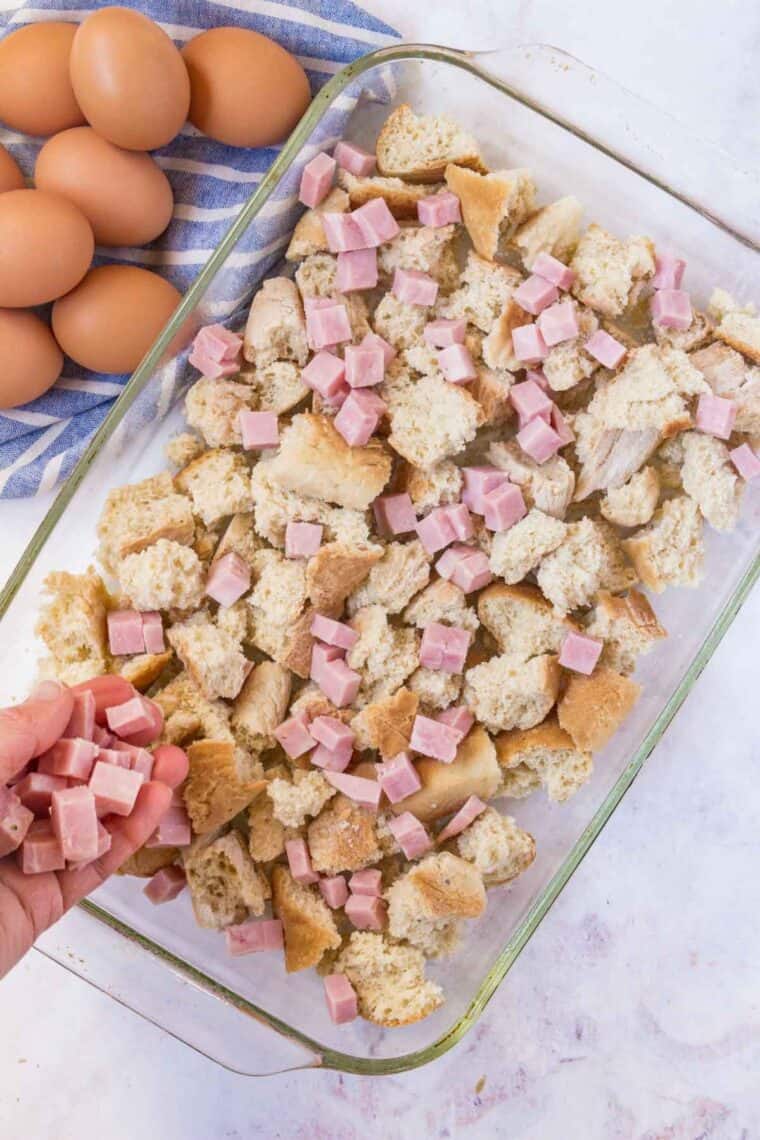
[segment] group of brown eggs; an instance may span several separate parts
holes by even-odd
[[[172,190],[164,171],[147,152],[170,143],[187,121],[210,138],[235,147],[271,146],[285,139],[311,100],[308,80],[299,62],[273,41],[250,30],[221,26],[196,35],[181,51],[155,22],[130,8],[110,7],[92,12],[79,26],[55,21],[26,25],[0,40],[0,122],[11,130],[47,139],[37,155],[31,190],[11,155],[0,145],[0,408],[16,407],[44,393],[61,374],[64,352],[80,366],[102,373],[128,373],[135,368],[180,300],[176,288],[155,272],[125,264],[91,266],[95,247],[135,247],[153,241],[168,227],[174,208]],[[51,328],[33,309],[52,301]]]

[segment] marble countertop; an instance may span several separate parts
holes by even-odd
[[[757,715],[750,695],[756,688],[760,593],[749,599],[659,747],[469,1037],[427,1069],[377,1080],[311,1071],[258,1080],[236,1076],[215,1065],[34,953],[0,987],[0,1137],[130,1140],[142,1135],[171,1140],[333,1140],[460,1137],[550,1140],[752,1140],[760,1139],[760,875],[760,793]],[[756,142],[760,103],[756,75],[760,20],[752,0],[734,0],[719,13],[714,5],[681,1],[624,6],[588,0],[581,11],[552,0],[504,2],[444,0],[412,6],[404,0],[367,0],[367,7],[400,28],[406,37],[473,48],[543,41],[560,46],[606,72],[740,157]],[[0,578],[7,574],[43,512],[43,503],[0,503]]]

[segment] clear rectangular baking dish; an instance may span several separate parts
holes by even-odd
[[[346,135],[360,143],[371,143],[390,106],[376,101],[377,92],[391,93],[391,103],[410,101],[417,110],[451,114],[481,139],[489,166],[530,166],[544,201],[572,191],[585,203],[588,217],[621,234],[643,232],[688,257],[689,286],[699,303],[718,282],[744,300],[758,295],[760,226],[749,205],[757,200],[757,172],[739,170],[726,155],[687,135],[676,122],[554,48],[531,47],[474,55],[414,44],[377,51],[345,69],[323,89],[132,379],[30,543],[0,597],[0,703],[20,699],[29,688],[41,648],[32,633],[44,576],[53,569],[83,570],[94,556],[96,523],[107,489],[163,468],[163,443],[182,425],[180,406],[160,407],[166,348],[183,322],[216,319],[225,289],[225,271],[242,257],[252,233],[265,233],[266,206],[295,190],[294,162],[336,110],[353,109]],[[512,889],[491,891],[487,916],[476,924],[452,959],[430,965],[430,974],[443,985],[448,997],[441,1011],[419,1024],[388,1033],[361,1021],[336,1028],[327,1019],[319,979],[313,972],[286,977],[280,960],[264,955],[229,960],[218,935],[195,927],[186,897],[171,907],[153,909],[135,880],[116,878],[39,941],[38,949],[156,1024],[234,1071],[255,1075],[315,1065],[368,1074],[397,1072],[427,1063],[459,1041],[475,1021],[599,833],[691,688],[757,578],[760,498],[756,487],[748,493],[740,525],[731,536],[708,533],[706,582],[700,590],[669,591],[655,602],[659,617],[672,634],[664,646],[647,657],[639,675],[645,691],[635,712],[597,761],[593,780],[565,806],[550,805],[541,794],[501,805],[537,838],[537,861]],[[149,396],[157,410],[148,427],[131,434],[141,405]],[[252,262],[251,289],[268,264]]]

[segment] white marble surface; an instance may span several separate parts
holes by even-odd
[[[430,1068],[376,1081],[314,1071],[256,1081],[227,1073],[33,953],[1,986],[0,1002],[0,1137],[40,1140],[154,1137],[170,1140],[249,1140],[254,1137],[320,1140],[463,1136],[519,1140],[753,1140],[760,1138],[760,837],[760,748],[755,707],[760,594],[747,603],[665,738],[469,1038]],[[658,103],[741,157],[757,138],[760,17],[754,0],[733,0],[718,7],[703,0],[569,6],[553,1],[515,3],[450,0],[368,0],[368,7],[401,28],[407,37],[473,48],[539,41],[560,45]],[[0,577],[9,571],[42,512],[42,504],[0,504]]]

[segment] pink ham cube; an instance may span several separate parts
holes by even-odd
[[[570,301],[555,303],[541,312],[537,320],[538,325],[545,344],[550,347],[577,337],[579,333],[579,329],[574,304]]]
[[[362,347],[375,346],[382,348],[384,359],[384,364],[386,368],[395,358],[397,354],[395,350],[383,337],[376,333],[370,331],[366,333],[364,337],[360,343]]]
[[[651,280],[651,284],[654,289],[680,290],[681,285],[686,265],[685,261],[676,257],[671,253],[657,253],[655,261],[656,271]]]
[[[336,289],[342,293],[374,288],[377,284],[378,278],[377,250],[373,248],[339,252],[337,256]]]
[[[51,821],[53,830],[60,844],[64,858],[71,862],[88,861],[97,858],[98,844],[98,822],[95,797],[89,787],[77,786],[53,792],[51,799]],[[114,772],[121,772],[121,769],[103,766]]]
[[[479,797],[472,794],[464,804],[437,836],[437,843],[443,843],[464,831],[477,818],[486,810],[487,806]]]
[[[323,152],[318,154],[303,167],[300,183],[299,194],[299,201],[308,207],[313,208],[319,205],[330,191],[333,181],[337,160]]]
[[[384,538],[412,532],[416,529],[417,521],[411,498],[407,492],[380,496],[373,501],[373,511],[378,531]]]
[[[98,753],[98,762],[114,765],[128,770],[132,768],[130,755],[120,750],[113,749],[101,748]]]
[[[558,300],[558,290],[551,282],[536,274],[532,274],[513,292],[512,298],[521,308],[532,315],[536,316],[549,306]]]
[[[574,271],[552,255],[542,251],[535,258],[531,267],[531,273],[540,277],[562,290],[569,290],[575,279],[576,275]]]
[[[324,233],[328,248],[332,253],[347,252],[368,248],[369,243],[365,238],[356,222],[351,214],[331,212],[322,212],[321,219]]]
[[[448,630],[442,663],[440,667],[443,672],[454,674],[463,672],[472,636],[469,631],[457,626],[450,626]]]
[[[89,777],[99,749],[93,742],[81,739],[69,739],[61,738],[47,752],[40,756],[37,762],[38,771],[50,775],[86,781]]]
[[[345,304],[338,302],[331,302],[326,305],[308,307],[306,314],[307,338],[310,349],[315,351],[351,340],[352,332],[347,310]]]
[[[391,759],[377,765],[377,772],[378,780],[383,791],[390,803],[394,804],[399,802],[420,789],[421,781],[418,773],[408,752],[401,752]]]
[[[736,403],[732,400],[719,397],[709,394],[701,394],[698,401],[695,422],[697,430],[724,440],[729,438],[733,429],[737,412]]]
[[[351,626],[320,614],[315,614],[310,629],[313,636],[327,645],[338,647],[343,650],[350,650],[358,639],[358,634]]]
[[[158,611],[141,612],[144,640],[146,653],[157,654],[165,651],[163,624],[161,615]]]
[[[323,533],[323,526],[319,524],[292,521],[287,524],[285,532],[285,553],[287,558],[310,558],[318,551],[321,545]]]
[[[410,747],[413,751],[440,761],[444,763],[451,763],[456,757],[457,748],[460,741],[457,733],[447,725],[418,713],[413,723]]]
[[[483,515],[483,498],[490,491],[507,481],[507,475],[496,467],[485,465],[472,467],[462,467],[462,472],[465,484],[462,499],[469,509],[477,514]]]
[[[364,247],[376,247],[395,238],[400,231],[399,225],[383,198],[377,197],[370,200],[360,207],[352,212],[350,216],[362,236]]]
[[[361,680],[361,675],[349,667],[344,660],[339,658],[328,661],[320,671],[319,678],[315,678],[321,690],[338,709],[351,704],[357,696]]]
[[[736,469],[743,479],[749,481],[760,476],[760,457],[752,449],[749,444],[745,443],[729,451],[729,455]]]
[[[370,439],[378,425],[385,408],[384,402],[367,390],[360,389],[352,391],[346,399],[334,419],[334,426],[350,446],[364,446]]]
[[[116,738],[96,722],[93,732],[92,737],[93,742],[100,748],[109,748]]]
[[[341,139],[336,146],[334,152],[334,158],[339,168],[344,169],[358,177],[367,177],[374,173],[376,165],[376,156],[356,145]]]
[[[391,292],[399,301],[411,305],[430,306],[435,303],[439,287],[437,281],[421,271],[404,269],[399,267],[395,269]]]
[[[441,577],[451,581],[466,593],[482,588],[492,580],[492,576],[487,557],[483,551],[477,548],[456,544],[448,549],[436,564],[436,569]]]
[[[442,191],[436,194],[427,196],[419,200],[417,204],[418,219],[422,226],[439,227],[454,223],[462,223],[460,199],[450,191]]]
[[[427,553],[434,554],[456,540],[456,535],[446,509],[438,506],[416,524],[416,532]]]
[[[62,790],[68,786],[66,777],[51,775],[37,771],[31,771],[14,786],[14,791],[22,804],[36,816],[47,816],[51,805],[51,799],[53,791]],[[0,789],[0,816],[2,813],[3,793],[4,789]],[[3,825],[0,821],[0,833]]]
[[[205,593],[225,608],[231,606],[251,588],[251,570],[247,562],[237,552],[231,551],[212,563],[206,580]]]
[[[239,364],[234,361],[219,361],[215,360],[197,348],[193,348],[188,357],[189,363],[200,371],[205,378],[215,380],[233,376],[239,371]]]
[[[536,418],[523,427],[517,434],[516,439],[523,451],[538,464],[542,464],[554,455],[561,446],[560,436],[542,418]]]
[[[506,531],[527,514],[527,507],[520,487],[509,483],[503,483],[483,497],[483,511],[485,524],[488,529],[494,532]]]
[[[432,669],[454,674],[462,672],[471,639],[470,631],[454,626],[447,626],[437,622],[431,622],[425,627],[420,647],[420,661],[423,666]]]
[[[349,888],[352,894],[357,895],[365,895],[371,897],[380,897],[382,889],[382,874],[379,869],[367,868],[353,873],[349,881]]]
[[[136,771],[97,761],[94,767],[88,786],[95,798],[96,811],[99,817],[109,814],[124,816],[130,815],[134,807],[139,790],[143,782],[143,775]]]
[[[438,364],[446,380],[457,384],[469,382],[477,378],[478,374],[475,363],[467,347],[463,344],[455,343],[446,348],[440,349],[437,353]]]
[[[660,289],[654,293],[651,302],[651,314],[653,323],[661,327],[685,330],[690,327],[693,317],[689,293],[678,289]]]
[[[309,851],[305,840],[301,838],[286,840],[285,851],[291,874],[296,881],[304,885],[314,883],[319,880],[319,876],[313,868]]]
[[[60,843],[49,820],[45,819],[31,823],[17,855],[19,868],[26,875],[62,870],[66,867],[66,862]]]
[[[607,369],[614,370],[623,360],[627,351],[626,347],[619,341],[600,328],[587,340],[584,346],[585,352]]]
[[[386,922],[386,904],[380,897],[358,894],[351,894],[345,903],[344,910],[345,915],[356,929],[380,932],[384,929]]]
[[[532,380],[527,380],[512,386],[509,395],[510,401],[520,417],[521,423],[525,424],[539,416],[550,415],[553,403],[537,383]]]
[[[34,813],[29,807],[25,806],[18,794],[5,787],[0,786],[0,858],[15,851],[21,845],[34,821]]]
[[[459,735],[460,741],[466,737],[474,723],[474,716],[467,707],[461,706],[451,706],[447,709],[439,713],[435,719],[451,728]]]
[[[106,709],[106,717],[108,728],[117,735],[123,737],[131,736],[145,730],[154,729],[155,723],[150,706],[145,698],[138,695],[125,702]]]
[[[472,517],[468,508],[463,502],[449,505],[440,509],[444,512],[455,538],[461,541],[466,541],[474,535],[474,527]]]
[[[527,324],[513,329],[512,334],[513,352],[518,360],[525,363],[536,363],[544,359],[548,352],[547,346],[537,325],[533,324]]]
[[[252,919],[243,923],[230,926],[225,929],[226,949],[231,956],[241,956],[253,953],[280,950],[284,947],[284,934],[281,919]]]
[[[348,345],[345,350],[345,369],[346,381],[351,388],[360,388],[376,386],[384,380],[384,356],[381,346],[358,346]]]
[[[347,977],[343,974],[331,974],[324,977],[325,997],[330,1018],[336,1024],[343,1024],[353,1021],[358,1015],[358,1001],[356,993]]]
[[[92,692],[88,690],[81,693],[74,693],[74,703],[70,719],[62,735],[66,738],[80,738],[90,741],[94,740],[95,727],[95,698]]]
[[[145,845],[147,848],[186,847],[192,842],[192,830],[190,820],[185,807],[180,803],[172,803],[160,820],[157,828]]]
[[[202,328],[195,337],[193,344],[194,349],[198,349],[210,359],[220,363],[224,363],[237,360],[243,345],[243,340],[239,335],[218,324],[213,324]]]
[[[566,668],[582,674],[589,675],[593,672],[603,648],[603,642],[594,638],[572,631],[564,637],[559,656],[559,664]]]
[[[109,613],[107,617],[107,624],[110,652],[115,655],[141,654],[145,652],[144,637],[141,614],[134,610],[116,610]]]
[[[544,373],[541,369],[532,369],[528,368],[525,372],[526,380],[531,380],[537,384],[544,392],[549,393],[550,389]]]
[[[316,742],[311,735],[308,728],[308,720],[305,713],[299,713],[280,723],[274,730],[273,734],[289,758],[296,759],[315,747]]]
[[[324,771],[330,771],[343,772],[350,764],[353,757],[353,750],[349,750],[348,753],[340,751],[333,751],[320,742],[310,754],[309,760],[312,765]]]
[[[315,390],[326,399],[331,399],[339,392],[344,385],[345,377],[345,365],[343,360],[332,353],[322,350],[316,354],[305,368],[301,371],[301,378],[306,385]]]
[[[427,323],[423,331],[423,339],[431,347],[442,349],[448,348],[456,344],[464,344],[466,329],[466,322],[465,318],[447,319],[442,318]]]
[[[339,874],[333,876],[320,878],[318,886],[321,894],[328,906],[332,909],[337,909],[344,906],[349,894],[348,888],[345,877]]]
[[[373,811],[377,811],[382,791],[380,784],[375,780],[346,773],[333,772],[328,770],[325,774],[325,779],[340,792],[361,806]]]
[[[258,411],[244,410],[239,413],[239,423],[242,439],[242,447],[247,450],[258,450],[268,448],[276,448],[279,444],[279,427],[277,413],[269,411]]]
[[[112,843],[112,835],[99,820],[98,822],[98,845],[95,859],[100,859],[111,850]],[[91,865],[94,860],[90,859],[81,861],[69,861],[66,868],[73,871],[80,870]]]
[[[153,905],[160,905],[172,901],[186,888],[186,878],[184,870],[179,866],[173,865],[159,869],[152,877],[143,890],[144,894]]]
[[[346,649],[336,646],[332,646],[319,641],[315,641],[312,647],[311,666],[310,674],[312,680],[318,680],[319,675],[322,673],[327,664],[335,659],[341,658],[345,658]]]
[[[388,820],[388,827],[407,859],[416,859],[431,849],[433,844],[423,825],[412,813],[408,811]]]
[[[355,735],[351,728],[338,719],[327,715],[314,717],[310,725],[310,735],[320,744],[333,753],[337,753],[349,760],[353,750]]]

